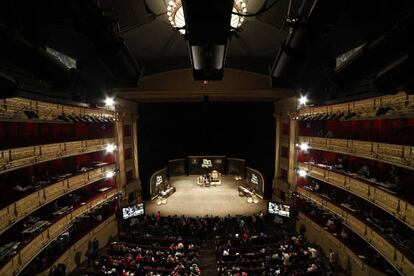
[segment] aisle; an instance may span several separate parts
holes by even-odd
[[[204,244],[203,242],[203,244],[199,251],[200,260],[200,264],[199,266],[201,270],[201,275],[212,276],[218,275],[217,274],[217,265],[216,260],[215,247],[214,242],[210,241],[208,241]]]

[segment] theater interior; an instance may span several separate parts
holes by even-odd
[[[162,276],[227,275],[231,276],[280,275],[414,275],[414,10],[412,0],[104,0],[5,0],[0,2],[0,275],[71,275]]]

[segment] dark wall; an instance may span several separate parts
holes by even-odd
[[[224,103],[204,102],[202,103],[156,103],[140,104],[139,109],[138,135],[139,145],[140,175],[143,182],[143,193],[144,199],[148,199],[149,195],[148,181],[152,174],[166,165],[169,159],[181,158],[191,155],[223,155],[246,159],[246,164],[261,171],[265,178],[265,196],[271,197],[271,184],[274,172],[275,130],[274,126],[273,103]]]

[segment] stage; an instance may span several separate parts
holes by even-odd
[[[238,187],[241,182],[234,179],[234,176],[221,176],[222,184],[217,186],[203,187],[197,185],[197,176],[193,175],[189,176],[170,177],[169,184],[176,187],[176,192],[169,197],[166,205],[157,205],[157,200],[149,201],[145,202],[146,214],[154,214],[160,210],[162,216],[173,215],[198,216],[212,215],[216,216],[237,215],[251,215],[261,211],[265,212],[267,202],[263,200],[259,199],[259,203],[248,203],[246,197],[240,197],[238,193]]]

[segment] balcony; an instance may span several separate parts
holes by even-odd
[[[52,121],[61,120],[59,116],[65,116],[69,115],[72,116],[93,118],[99,120],[115,120],[115,112],[103,109],[91,108],[83,106],[74,106],[51,103],[17,97],[0,100],[0,120],[10,120],[19,121],[28,119],[24,112],[27,111],[35,112],[39,118],[35,119],[42,121]]]
[[[114,164],[94,169],[85,173],[81,174],[62,180],[26,196],[4,208],[0,210],[0,233],[1,233],[18,221],[42,206],[58,198],[63,195],[102,179],[105,177],[105,172],[115,170],[115,165]]]
[[[100,194],[82,204],[71,212],[61,217],[52,224],[43,230],[43,231],[22,247],[19,250],[13,257],[10,258],[0,270],[0,275],[15,275],[19,273],[35,256],[55,239],[64,231],[70,227],[78,217],[82,216],[92,209],[113,198],[117,195],[117,189],[112,189],[108,191]]]
[[[414,205],[407,201],[400,198],[396,195],[386,191],[382,187],[375,184],[359,178],[354,174],[350,174],[348,175],[343,172],[334,171],[311,163],[298,163],[299,168],[305,170],[309,176],[334,186],[350,192],[361,198],[374,204],[400,220],[414,230]]]
[[[410,146],[398,145],[373,142],[328,138],[299,136],[299,143],[307,143],[311,149],[334,152],[369,159],[390,164],[412,170],[414,170],[414,147]]]
[[[391,111],[386,115],[391,117],[400,116],[404,116],[414,113],[414,96],[403,92],[401,92],[395,95],[388,95],[345,103],[331,105],[312,107],[305,107],[300,109],[295,115],[300,118],[311,117],[321,115],[327,115],[340,114],[355,113],[360,118],[377,118],[376,112],[379,108],[390,107]]]
[[[370,244],[392,265],[402,274],[407,275],[414,275],[414,264],[398,249],[382,236],[373,228],[353,215],[353,214],[314,193],[304,189],[304,188],[298,186],[296,191],[302,196],[310,200],[328,210],[344,220],[345,224],[353,231]]]
[[[113,210],[113,206],[109,206],[108,210],[101,211],[102,221],[97,221],[95,216],[92,214],[87,218],[80,220],[72,227],[66,231],[61,235],[39,254],[21,273],[23,275],[42,275],[46,276],[50,275],[50,269],[60,263],[66,264],[67,268],[67,273],[71,272],[77,268],[77,263],[72,261],[76,254],[80,255],[79,263],[84,263],[87,259],[86,252],[88,248],[88,243],[95,239],[99,240],[100,247],[104,247],[110,238],[116,236],[118,232],[118,225],[116,217],[116,210]],[[40,267],[37,259],[41,259],[42,261]]]
[[[357,235],[352,235],[347,239],[341,238],[339,228],[334,231],[330,231],[326,224],[326,218],[316,217],[311,215],[302,208],[299,208],[298,217],[298,224],[306,225],[306,232],[305,236],[309,235],[309,241],[315,243],[320,244],[325,252],[325,256],[329,254],[329,248],[336,252],[337,257],[337,261],[342,267],[350,269],[349,273],[352,275],[385,275],[387,270],[390,268],[386,261],[381,258],[379,262],[376,259],[376,251]],[[350,266],[349,262],[353,262]],[[344,225],[342,228],[346,228]]]
[[[26,147],[3,150],[0,151],[0,174],[4,173],[24,167],[52,160],[71,156],[86,153],[94,152],[104,150],[106,145],[110,143],[114,143],[114,138],[108,138],[106,139],[98,139],[61,143],[41,145]]]

